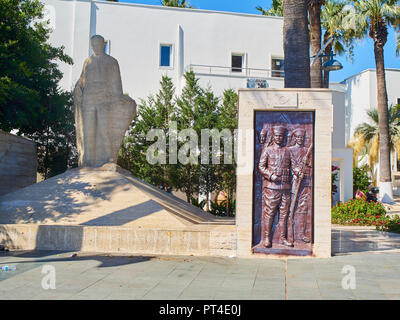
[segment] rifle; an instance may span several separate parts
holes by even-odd
[[[288,222],[288,233],[287,237],[290,242],[294,243],[294,232],[293,228],[294,222],[294,211],[297,200],[298,195],[300,188],[301,183],[303,179],[303,175],[301,174],[302,177],[296,178],[293,179],[293,184],[292,189],[293,191],[290,206]],[[313,148],[313,144],[312,142],[308,149],[306,154],[302,161],[300,173],[303,173],[307,163],[307,161],[310,155]]]

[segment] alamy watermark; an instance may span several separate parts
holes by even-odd
[[[190,164],[194,165],[201,164],[233,164],[234,160],[238,166],[247,165],[247,161],[243,164],[238,163],[238,154],[248,154],[253,143],[254,129],[242,130],[233,130],[225,129],[221,130],[215,129],[201,129],[199,133],[192,128],[188,128],[178,131],[176,122],[170,122],[168,132],[161,129],[152,129],[145,135],[148,142],[155,142],[147,148],[146,159],[149,164],[180,164],[185,165]]]
[[[342,288],[345,290],[350,290],[348,289],[355,290],[356,288],[356,270],[354,266],[350,265],[345,265],[342,269],[341,273],[346,275],[342,278]]]
[[[41,285],[44,290],[48,290],[50,289],[55,290],[56,288],[56,270],[54,266],[52,265],[44,265],[42,268],[42,269],[41,273],[44,274],[44,277],[42,278]]]

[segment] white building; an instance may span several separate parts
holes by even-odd
[[[74,62],[72,66],[62,64],[61,69],[65,75],[61,84],[64,89],[72,90],[80,75],[84,61],[91,53],[89,42],[90,37],[96,34],[102,35],[107,41],[106,52],[116,58],[120,65],[123,87],[125,93],[138,100],[158,91],[161,77],[167,75],[172,78],[178,92],[182,89],[184,82],[183,75],[186,70],[193,70],[204,87],[210,85],[215,93],[219,95],[224,89],[233,88],[260,87],[283,88],[283,42],[282,35],[283,19],[278,17],[214,11],[88,0],[44,0],[53,29],[50,41],[54,46],[64,46],[67,54],[73,58]],[[345,147],[345,94],[343,98],[335,103],[333,137],[333,162],[341,167],[340,194],[336,200],[344,201],[352,197],[352,150]],[[333,89],[344,92],[345,84],[334,84]]]
[[[346,79],[342,82],[346,95],[346,144],[350,141],[354,134],[355,128],[364,122],[369,122],[367,111],[374,108],[377,108],[377,90],[376,69],[367,69]],[[400,69],[386,69],[385,72],[389,106],[393,105],[400,104]]]
[[[124,91],[136,99],[144,98],[158,90],[162,74],[171,77],[178,90],[182,88],[184,70],[192,69],[199,75],[203,86],[211,85],[217,94],[228,88],[246,88],[248,78],[262,78],[269,87],[283,87],[283,75],[280,71],[283,56],[282,39],[283,18],[278,17],[189,9],[100,1],[78,0],[44,0],[54,29],[50,39],[54,46],[65,46],[65,52],[73,58],[74,62],[73,66],[63,65],[62,70],[65,75],[61,85],[67,89],[72,89],[80,75],[84,61],[90,53],[89,38],[98,33],[108,41],[106,51],[119,61]]]
[[[346,123],[345,127],[346,133],[346,144],[353,138],[355,130],[361,123],[372,123],[366,112],[377,107],[377,82],[375,69],[367,69],[346,79],[342,82],[346,95]],[[400,69],[387,69],[385,70],[388,99],[388,106],[400,104]],[[400,194],[400,163],[398,160],[396,152],[393,152],[391,156],[392,178],[395,193]],[[374,169],[374,177],[378,182],[379,178],[379,167],[377,164]]]

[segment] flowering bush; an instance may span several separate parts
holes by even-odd
[[[353,168],[353,188],[354,192],[358,191],[359,190],[365,193],[368,191],[369,184],[368,170],[368,166],[364,166],[360,168],[356,167]]]
[[[332,223],[336,224],[347,225],[372,226],[376,226],[377,230],[395,232],[400,232],[400,218],[397,216],[393,218],[387,217],[385,209],[381,203],[369,202],[364,199],[352,199],[347,202],[338,204],[332,208]]]

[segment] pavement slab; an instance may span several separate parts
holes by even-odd
[[[0,272],[0,300],[16,299],[55,300],[59,299],[88,300],[110,299],[117,300],[160,300],[217,300],[221,299],[236,300],[299,300],[317,300],[321,299],[338,300],[368,300],[373,299],[400,300],[400,252],[397,248],[397,237],[390,237],[393,241],[393,250],[377,251],[371,245],[368,250],[353,252],[345,250],[327,259],[294,258],[286,259],[246,259],[218,257],[116,255],[92,253],[48,251],[20,251],[0,252],[0,265],[16,265],[16,271]],[[43,279],[50,274],[43,271],[49,266],[54,267],[56,289],[46,289],[42,287]],[[367,234],[366,241],[376,233],[376,238],[381,237],[380,231],[352,229],[351,238],[359,232],[363,233],[360,239]],[[350,275],[349,270],[354,270],[354,286],[343,288],[345,277]]]

